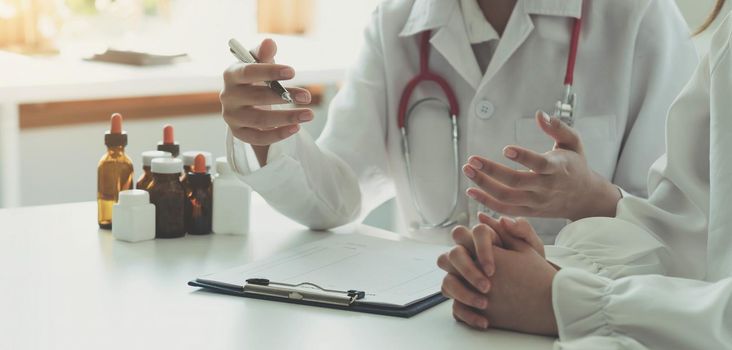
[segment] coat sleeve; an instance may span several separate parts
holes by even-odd
[[[669,142],[667,154],[662,157],[652,166],[648,179],[650,195],[648,199],[630,196],[619,201],[616,218],[596,218],[581,220],[569,225],[559,234],[555,246],[548,248],[547,255],[552,262],[563,267],[575,267],[610,278],[649,273],[660,273],[689,278],[703,278],[705,274],[709,204],[709,61],[705,59],[700,65],[696,73],[669,112],[667,131]]]
[[[613,280],[576,269],[564,269],[556,275],[553,284],[553,301],[560,337],[556,349],[732,349],[732,277],[713,283],[655,275],[635,276]]]
[[[690,78],[699,60],[686,23],[679,12],[674,2],[662,0],[652,0],[648,5],[639,26],[633,56],[633,61],[629,100],[628,121],[622,135],[622,144],[613,180],[623,191],[624,196],[633,195],[645,198],[648,194],[645,180],[651,165],[666,150],[662,129],[665,124],[668,108]]]
[[[331,104],[325,129],[317,143],[305,130],[285,140],[270,146],[267,165],[259,169],[252,165],[253,155],[248,145],[233,137],[229,131],[227,137],[227,151],[229,162],[242,180],[253,188],[274,208],[296,221],[314,229],[329,229],[355,221],[386,200],[393,196],[393,186],[390,179],[386,154],[386,105],[380,17],[378,8],[365,32],[364,43],[356,63],[349,71],[343,86]]]

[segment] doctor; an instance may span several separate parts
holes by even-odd
[[[732,349],[732,217],[729,212],[732,201],[732,137],[732,126],[730,94],[732,90],[732,18],[728,15],[712,38],[708,57],[703,60],[695,75],[671,108],[668,119],[667,134],[669,142],[667,154],[655,163],[649,176],[650,199],[626,198],[619,203],[617,219],[597,218],[583,220],[570,225],[559,235],[556,247],[547,247],[546,258],[562,268],[559,272],[543,258],[544,248],[526,222],[503,219],[499,222],[485,216],[485,224],[474,229],[456,228],[454,234],[459,246],[441,257],[438,264],[449,273],[443,285],[445,293],[455,298],[455,317],[479,328],[491,326],[560,336],[559,349]],[[486,270],[491,277],[487,294],[477,292],[478,281],[485,277]],[[709,22],[717,16],[725,1],[719,0]],[[474,255],[480,263],[478,267],[468,255]],[[470,284],[462,283],[459,277],[464,277]]]
[[[224,120],[230,125],[227,140],[229,161],[240,177],[282,213],[313,229],[327,229],[358,220],[395,194],[413,238],[448,242],[448,229],[455,224],[468,224],[483,207],[463,194],[475,184],[459,170],[472,154],[495,162],[474,169],[485,173],[497,168],[518,169],[517,161],[532,168],[534,163],[520,161],[528,154],[552,166],[520,196],[505,198],[488,186],[480,190],[526,210],[551,202],[552,210],[535,213],[541,216],[577,219],[588,216],[613,216],[622,191],[644,197],[644,179],[651,162],[661,154],[664,144],[662,129],[667,108],[690,75],[697,58],[685,23],[671,0],[400,0],[381,3],[365,33],[365,45],[330,108],[326,130],[317,142],[298,126],[314,117],[307,107],[272,111],[268,106],[284,102],[261,84],[267,80],[288,80],[296,74],[292,67],[272,63],[276,52],[275,42],[266,39],[255,52],[262,64],[233,64],[224,74],[225,86],[221,94]],[[566,103],[560,111],[572,110],[574,127],[584,143],[582,149],[553,148],[553,144],[564,145],[564,137],[573,134],[563,128],[551,128],[542,114],[535,118],[536,110],[554,111],[557,101],[564,98],[566,81],[573,82],[576,103]],[[535,221],[538,231],[550,241],[566,220]],[[307,104],[311,97],[305,89],[291,89],[297,104]],[[439,76],[440,84],[420,81],[411,89],[415,76]]]

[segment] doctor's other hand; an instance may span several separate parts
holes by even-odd
[[[261,166],[265,166],[268,150],[270,145],[292,136],[300,130],[299,124],[313,120],[313,111],[307,108],[299,108],[272,110],[271,105],[288,103],[266,85],[265,81],[284,80],[290,80],[296,75],[293,68],[285,65],[275,64],[274,59],[277,49],[275,42],[270,39],[265,39],[252,53],[260,63],[249,64],[243,63],[236,63],[227,68],[223,75],[224,87],[220,94],[223,118],[228,125],[234,137],[252,146]],[[307,90],[299,88],[287,88],[296,104],[308,104],[311,100],[311,95]]]
[[[583,218],[600,216],[615,217],[617,202],[622,198],[619,189],[609,181],[589,168],[580,138],[576,131],[555,117],[549,117],[545,112],[537,112],[536,120],[540,128],[556,141],[553,150],[542,154],[517,146],[507,146],[503,151],[505,157],[524,166],[529,170],[515,170],[490,160],[473,155],[462,170],[478,187],[468,189],[467,195],[491,209],[502,214],[514,216],[547,217],[565,218],[575,221]]]

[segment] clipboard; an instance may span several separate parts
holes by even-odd
[[[295,304],[317,307],[387,316],[405,318],[409,318],[422,312],[447,300],[449,300],[440,293],[436,294],[428,298],[404,307],[379,306],[360,303],[357,301],[352,304],[347,306],[303,300],[299,300],[244,292],[241,287],[195,281],[189,281],[188,286],[203,288],[205,291],[236,296],[262,300]]]
[[[447,247],[407,241],[398,241],[355,234],[346,235],[340,234],[286,251],[266,259],[199,278],[187,283],[191,286],[202,288],[206,291],[256,299],[405,318],[409,318],[446,300],[441,293],[441,281],[445,274],[436,267],[435,260]]]

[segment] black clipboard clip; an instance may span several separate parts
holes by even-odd
[[[328,289],[321,287],[316,284],[308,282],[297,284],[280,283],[261,278],[246,279],[247,284],[243,286],[243,292],[261,295],[289,299],[344,306],[350,306],[356,301],[365,298],[365,291],[351,290],[345,291]]]

